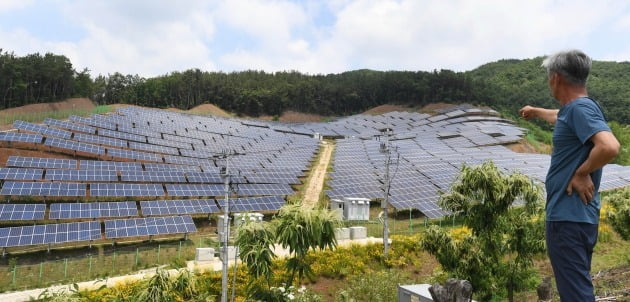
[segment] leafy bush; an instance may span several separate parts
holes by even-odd
[[[616,232],[619,233],[624,240],[630,240],[630,187],[625,187],[621,189],[607,194],[603,198],[603,208],[604,210],[602,214],[603,218],[610,223]],[[606,205],[611,205],[609,210]]]
[[[408,277],[394,270],[390,270],[386,271],[380,271],[363,274],[355,275],[349,278],[347,281],[348,287],[337,292],[335,301],[338,302],[365,301],[380,302],[393,301],[397,301],[397,290],[398,284],[410,282],[409,281]]]

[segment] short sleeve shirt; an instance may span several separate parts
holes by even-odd
[[[595,134],[601,131],[611,131],[606,122],[600,107],[592,100],[588,98],[579,98],[561,107],[558,113],[558,117],[553,130],[553,152],[551,156],[551,161],[545,184],[547,193],[546,214],[546,221],[568,221],[595,224],[599,223],[600,197],[598,193],[602,174],[602,168],[591,173],[591,177],[595,187],[595,195],[592,201],[585,205],[581,200],[579,194],[575,192],[571,195],[567,194],[566,189],[570,180],[575,172],[588,156],[593,146],[589,139]]]

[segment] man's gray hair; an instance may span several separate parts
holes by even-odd
[[[592,64],[592,60],[586,54],[579,50],[568,50],[566,51],[562,51],[551,55],[544,59],[541,66],[546,68],[549,76],[555,72],[561,75],[570,83],[576,85],[585,86],[590,70]]]

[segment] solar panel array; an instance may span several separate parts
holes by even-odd
[[[11,247],[46,244],[55,244],[79,241],[87,241],[101,239],[101,222],[91,221],[93,222],[81,222],[27,226],[0,228],[0,247]]]
[[[540,183],[544,183],[549,163],[549,155],[516,153],[501,145],[518,141],[525,131],[498,117],[496,113],[464,108],[454,111],[450,111],[434,116],[423,114],[394,112],[374,117],[361,115],[342,119],[336,122],[338,126],[343,125],[343,131],[339,132],[339,127],[334,128],[330,125],[310,125],[304,126],[331,136],[344,134],[348,136],[337,141],[333,162],[334,172],[330,173],[331,178],[328,182],[329,189],[326,193],[331,198],[356,197],[373,198],[385,198],[385,154],[380,152],[381,142],[384,142],[383,133],[378,129],[391,128],[395,134],[389,138],[392,162],[390,169],[391,186],[389,193],[389,201],[395,209],[417,209],[429,218],[437,218],[449,214],[437,205],[440,194],[448,190],[452,182],[456,179],[462,164],[475,165],[491,159],[504,173],[518,171],[527,175]],[[607,190],[630,185],[628,179],[623,177],[630,171],[629,167],[606,165],[601,190]]]
[[[525,132],[493,111],[464,107],[434,115],[404,112],[393,112],[377,116],[359,115],[339,119],[329,123],[308,123],[292,124],[197,116],[159,110],[126,107],[113,114],[84,117],[72,116],[66,121],[46,119],[43,125],[19,121],[14,122],[15,131],[0,132],[0,143],[12,147],[51,151],[51,158],[10,156],[4,167],[0,167],[0,195],[13,203],[0,207],[0,220],[35,221],[46,219],[92,220],[95,234],[56,240],[58,231],[45,230],[48,225],[0,229],[0,246],[15,246],[83,240],[103,239],[190,232],[195,230],[190,216],[169,216],[174,215],[202,215],[220,212],[224,206],[225,185],[222,170],[229,165],[231,177],[231,211],[276,211],[286,203],[286,196],[294,194],[293,186],[301,183],[319,148],[318,136],[338,138],[326,194],[332,198],[355,197],[380,198],[384,197],[385,172],[385,154],[379,151],[385,128],[391,129],[390,148],[392,156],[390,202],[396,209],[415,209],[432,218],[448,214],[435,204],[440,193],[448,189],[463,164],[477,164],[492,158],[503,171],[518,170],[542,182],[550,159],[545,155],[515,153],[501,145],[519,141]],[[611,189],[630,184],[628,167],[609,165],[605,170],[602,190]],[[32,196],[39,197],[35,202],[47,200],[49,211],[44,204],[15,203]],[[48,231],[55,240],[45,242],[28,234],[46,235]],[[100,234],[100,225],[104,221],[106,233]],[[123,217],[131,219],[102,220],[109,217]],[[232,153],[228,164],[223,151]],[[67,224],[54,224],[66,230]]]
[[[138,218],[118,220],[105,220],[105,238],[118,238],[142,236],[150,236],[167,234],[190,233],[197,231],[191,216],[172,216],[168,217],[156,217]]]

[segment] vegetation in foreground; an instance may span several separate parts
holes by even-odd
[[[428,228],[425,232],[407,236],[393,235],[389,256],[383,257],[383,244],[334,248],[334,237],[316,235],[326,233],[335,223],[326,211],[294,205],[287,206],[275,221],[265,224],[248,223],[239,231],[238,240],[243,262],[229,278],[236,278],[234,285],[230,284],[229,295],[235,294],[238,301],[369,301],[396,301],[395,291],[398,284],[428,283],[443,282],[449,277],[462,277],[469,272],[478,272],[474,276],[476,300],[499,301],[506,299],[513,290],[512,299],[520,301],[535,301],[534,287],[540,279],[539,273],[549,274],[547,261],[544,256],[534,254],[541,251],[542,237],[537,203],[538,193],[528,180],[516,175],[500,178],[490,163],[478,168],[464,168],[462,180],[450,194],[443,197],[444,205],[467,214],[463,227],[449,229]],[[215,301],[221,294],[221,272],[191,273],[187,271],[167,272],[157,269],[155,275],[145,280],[85,292],[76,287],[68,293],[46,292],[39,298],[44,301],[150,301],[156,297],[163,301]],[[593,272],[599,272],[594,278],[597,295],[611,294],[629,297],[630,278],[619,277],[605,278],[607,273],[630,267],[630,257],[625,253],[630,247],[630,242],[624,240],[609,227],[610,222],[615,230],[616,221],[628,221],[628,212],[616,205],[628,205],[630,187],[605,195],[603,217],[600,227],[600,241],[594,254]],[[268,250],[269,244],[283,242],[293,252],[287,259],[276,259]],[[521,195],[525,201],[525,207],[511,209],[507,201]],[[484,197],[496,207],[487,207],[465,196]],[[435,234],[446,242],[440,243],[449,251],[436,251]],[[512,187],[520,189],[510,192],[504,190]],[[489,215],[496,219],[477,219]],[[483,274],[485,269],[497,274]],[[490,228],[499,234],[489,234]],[[534,247],[522,251],[519,247]],[[489,259],[500,259],[494,264]],[[492,192],[498,192],[493,196],[486,196]],[[612,199],[620,201],[613,204]]]

